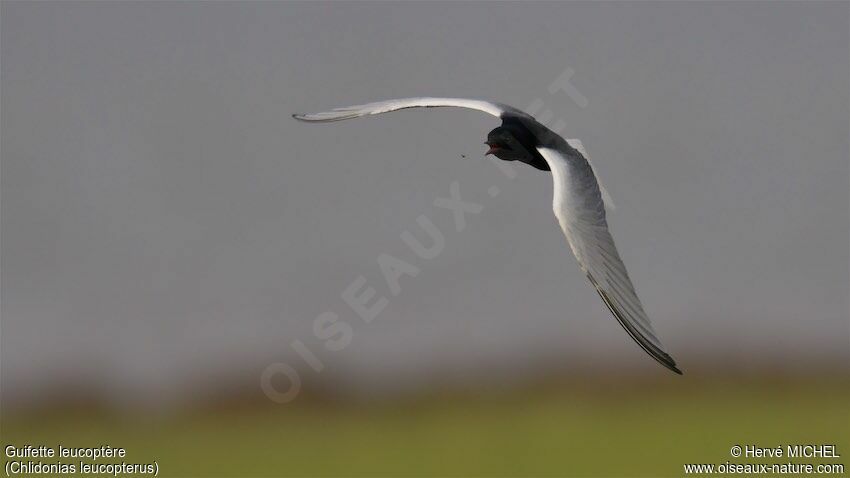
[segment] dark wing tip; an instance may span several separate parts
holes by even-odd
[[[620,310],[611,299],[605,290],[601,288],[596,280],[590,273],[586,275],[596,289],[605,304],[616,318],[618,322],[628,334],[643,350],[664,367],[679,375],[683,375],[683,373],[676,365],[676,363],[671,356],[660,349],[653,344],[625,318]]]
[[[664,367],[679,375],[683,375],[683,372],[677,367],[676,363],[670,355],[660,350],[643,340],[636,337],[637,331],[633,332],[624,326],[633,339],[651,356]]]
[[[662,365],[678,375],[683,375],[683,372],[678,368],[674,359],[668,354],[655,347],[648,343],[646,343],[644,349]],[[643,347],[644,345],[641,340],[635,339]],[[627,329],[627,330],[631,336],[633,334]]]
[[[680,369],[676,367],[675,363],[673,363],[668,366],[668,367],[670,370],[679,375],[683,375],[683,373]]]
[[[679,375],[683,375],[683,372],[678,368],[674,359],[669,355],[651,344],[642,337],[640,339],[635,336],[639,332],[630,330],[624,326],[629,334],[648,354],[664,367]]]

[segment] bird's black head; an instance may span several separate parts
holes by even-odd
[[[486,143],[490,148],[484,155],[492,154],[503,160],[510,161],[520,160],[523,156],[527,156],[527,152],[521,144],[507,128],[501,126],[490,131]]]
[[[528,164],[538,169],[549,171],[548,165],[539,154],[534,146],[534,141],[532,136],[525,129],[513,127],[504,124],[489,132],[486,143],[490,148],[484,156],[492,154],[501,159],[507,161],[520,161]]]

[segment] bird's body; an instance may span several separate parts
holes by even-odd
[[[451,98],[404,98],[336,109],[328,112],[305,115],[293,115],[296,119],[309,122],[330,122],[416,107],[459,107],[479,110],[502,119],[502,125],[489,133],[487,143],[491,147],[488,153],[507,161],[521,161],[543,171],[551,171],[553,178],[553,211],[580,266],[606,305],[630,336],[653,358],[672,371],[681,374],[674,361],[664,350],[637,295],[608,228],[605,195],[585,154],[524,112],[502,104],[478,100]]]

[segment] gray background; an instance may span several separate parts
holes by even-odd
[[[565,137],[582,139],[618,208],[610,220],[621,252],[660,336],[687,374],[719,374],[848,370],[848,330],[850,65],[847,3],[669,3],[459,4],[201,3],[2,3],[2,397],[33,397],[57,383],[83,385],[115,399],[162,398],[233,376],[255,388],[262,368],[275,359],[304,367],[289,345],[296,338],[309,345],[328,366],[321,375],[304,374],[305,385],[324,380],[363,391],[487,376],[496,383],[564,369],[666,374],[627,337],[583,278],[551,213],[551,175],[522,166],[510,181],[482,157],[485,134],[499,122],[477,112],[454,110],[408,111],[327,126],[298,124],[289,114],[394,97],[423,95],[489,98],[524,108],[538,98],[566,125]],[[368,326],[346,307],[339,294],[360,274],[391,304]],[[404,229],[422,235],[414,220],[421,213],[431,218],[447,238],[443,253],[431,261],[418,260],[398,237]],[[312,320],[324,311],[336,312],[355,328],[350,348],[328,353],[312,335]],[[432,206],[458,180],[462,197],[485,207],[458,233],[449,211]],[[403,277],[401,295],[391,298],[375,261],[384,252],[420,267],[417,278]],[[547,88],[567,67],[576,71],[571,81],[588,101],[586,108]],[[491,184],[501,187],[496,199],[485,194]]]

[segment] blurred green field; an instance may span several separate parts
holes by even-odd
[[[133,416],[88,412],[49,411],[4,419],[0,431],[4,445],[97,446],[105,444],[124,447],[128,450],[127,462],[159,461],[160,476],[564,476],[682,476],[684,463],[785,463],[787,459],[732,459],[728,451],[732,445],[836,444],[842,458],[823,462],[850,464],[850,388],[845,380],[840,381],[760,383],[734,382],[681,386],[671,382],[659,386],[609,383],[588,388],[559,386],[531,391],[482,394],[447,394],[382,404],[340,404],[303,400],[287,405],[256,403],[188,411],[154,418],[151,412],[140,411]]]

